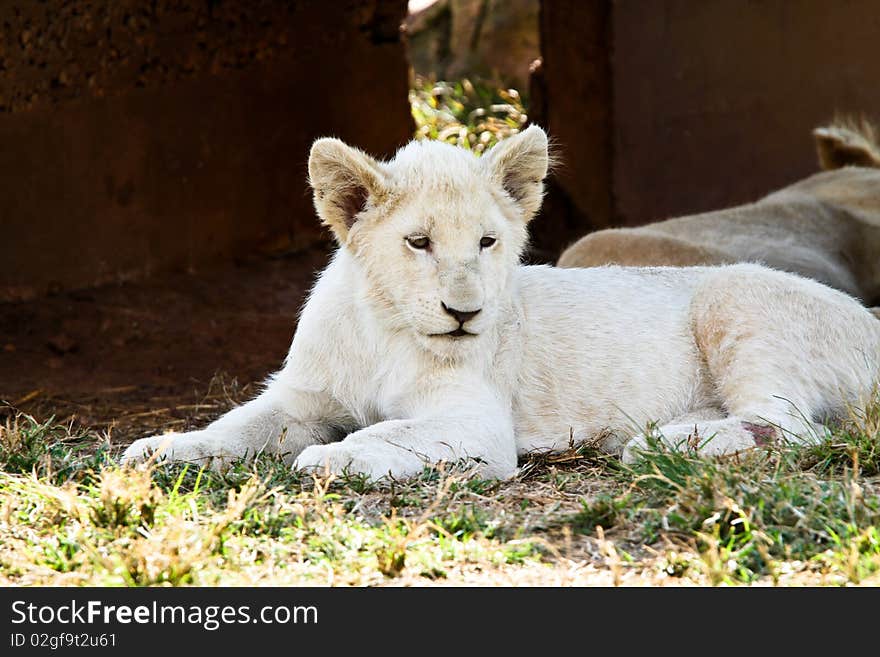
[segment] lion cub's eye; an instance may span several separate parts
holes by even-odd
[[[410,236],[405,238],[406,243],[412,248],[418,250],[424,250],[428,249],[430,245],[430,241],[428,237],[419,235],[414,236]]]
[[[489,236],[484,236],[480,241],[480,245],[481,249],[489,248],[495,244],[497,240],[495,237]]]

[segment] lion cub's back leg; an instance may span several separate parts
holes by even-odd
[[[801,442],[813,442],[824,436],[823,419],[844,413],[848,405],[861,406],[869,399],[878,374],[880,354],[880,322],[852,298],[809,280],[751,265],[738,265],[713,271],[696,292],[691,307],[691,327],[708,376],[727,415],[724,419],[670,424],[659,428],[659,432],[671,446],[701,446],[705,454],[728,454],[781,438]],[[623,457],[632,460],[635,450],[646,445],[644,435],[628,444]]]

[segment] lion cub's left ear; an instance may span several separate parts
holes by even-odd
[[[544,189],[543,181],[547,174],[549,165],[548,140],[544,131],[536,125],[532,125],[521,133],[501,141],[487,152],[484,158],[492,174],[514,201],[523,211],[526,221],[530,220],[540,208]]]
[[[385,175],[379,163],[367,154],[334,138],[320,138],[313,143],[309,158],[309,182],[313,189],[314,204],[321,221],[330,227],[340,245],[346,244],[349,231],[367,206],[379,202],[385,193]]]

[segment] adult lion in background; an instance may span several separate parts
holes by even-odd
[[[199,431],[146,438],[131,444],[122,459],[137,462],[155,451],[167,459],[219,464],[265,452],[279,454],[299,469],[400,477],[418,474],[426,464],[473,458],[485,476],[506,477],[516,473],[517,456],[535,450],[565,450],[571,441],[604,438],[603,447],[634,459],[649,439],[641,432],[653,421],[673,448],[698,448],[708,454],[727,454],[778,438],[810,442],[824,436],[822,423],[868,401],[880,371],[880,323],[850,296],[808,279],[754,265],[684,268],[562,268],[519,265],[529,222],[540,207],[548,161],[547,137],[539,127],[531,127],[480,156],[441,142],[411,142],[389,162],[380,162],[334,138],[315,141],[310,154],[309,171],[317,212],[341,246],[321,275],[305,305],[284,366],[268,383],[263,393]]]
[[[615,228],[602,230],[586,235],[564,251],[556,264],[561,267],[589,267],[608,264],[635,266],[692,266],[755,262],[808,277],[853,295],[869,305],[880,305],[880,153],[875,130],[869,123],[842,120],[814,131],[822,172],[773,193],[754,203],[716,211],[670,219],[634,228]]]

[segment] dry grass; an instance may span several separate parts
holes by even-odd
[[[297,584],[338,585],[541,585],[880,584],[880,451],[880,405],[841,427],[830,442],[811,448],[780,447],[722,460],[669,452],[658,446],[632,469],[586,445],[573,445],[565,453],[524,458],[518,477],[508,481],[483,480],[454,465],[426,470],[414,480],[373,483],[356,476],[333,479],[307,478],[269,457],[219,473],[172,465],[142,470],[119,469],[112,460],[120,448],[103,435],[11,413],[0,431],[0,582],[8,584],[176,585]],[[231,395],[185,420],[185,426],[210,420],[241,396]],[[155,414],[148,414],[131,437],[155,430]]]

